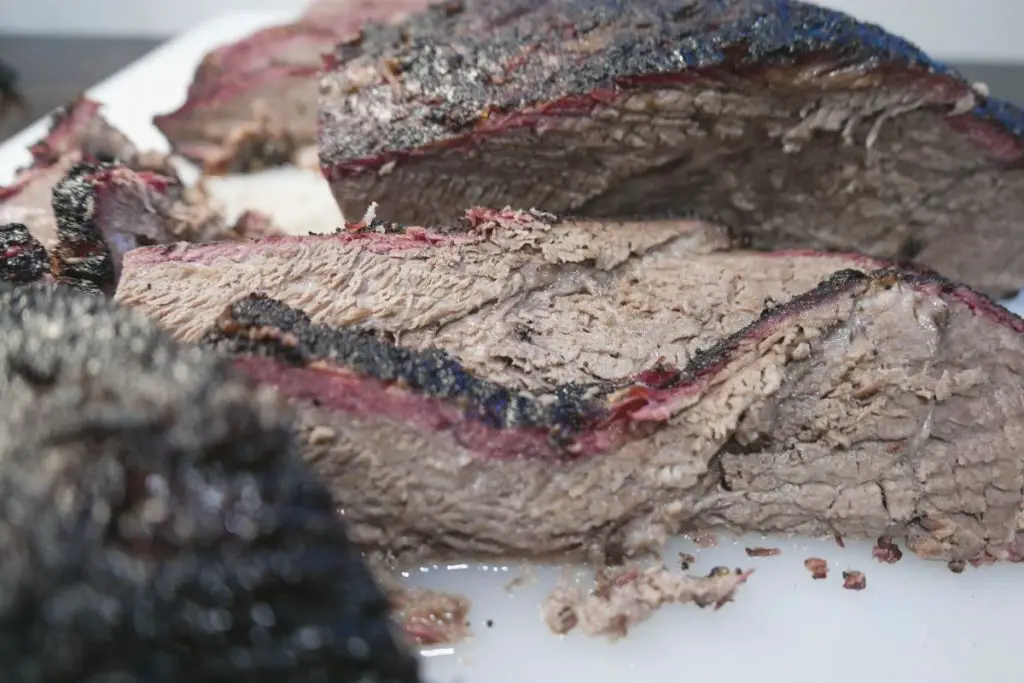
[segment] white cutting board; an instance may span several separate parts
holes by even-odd
[[[682,539],[665,551],[669,562],[682,550],[699,556],[694,570],[706,572],[716,564],[757,569],[735,601],[716,612],[688,606],[668,606],[617,644],[579,636],[557,637],[550,634],[540,620],[538,604],[561,573],[553,568],[533,571],[534,579],[510,593],[504,587],[520,573],[515,565],[456,564],[411,572],[410,582],[459,592],[471,598],[473,639],[457,646],[423,651],[427,679],[432,683],[619,683],[632,680],[654,683],[689,681],[784,683],[964,683],[1000,683],[1021,680],[1018,626],[1024,611],[1024,566],[996,565],[954,575],[941,563],[929,563],[907,556],[897,565],[880,565],[871,558],[870,544],[848,542],[843,550],[833,542],[749,537],[738,540],[722,538],[718,547],[702,550]],[[207,50],[288,18],[287,14],[231,14],[186,33],[88,92],[107,105],[105,115],[142,147],[166,149],[166,143],[149,121],[153,115],[174,109],[182,100],[193,69]],[[285,170],[232,182],[229,200],[235,209],[247,204],[270,209],[298,226],[305,218],[330,228],[336,219],[325,188],[315,174]],[[0,183],[9,182],[16,168],[30,159],[25,147],[45,133],[46,122],[39,122],[0,146]],[[826,558],[832,570],[827,581],[812,581],[802,562],[811,555]],[[842,590],[843,569],[859,569],[867,574],[868,589],[858,592]],[[774,546],[783,549],[779,557],[749,559],[743,551],[745,546]],[[1013,306],[1020,313],[1024,300],[1018,297]]]

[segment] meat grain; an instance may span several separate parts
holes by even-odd
[[[466,0],[436,5],[393,27],[367,27],[360,40],[340,44],[333,55],[337,66],[323,77],[320,105],[320,163],[346,218],[355,219],[375,200],[388,208],[394,220],[407,223],[450,222],[468,205],[529,207],[588,217],[695,215],[716,219],[753,247],[857,250],[878,258],[913,259],[996,297],[1007,295],[1024,285],[1024,233],[1019,229],[1024,185],[1024,112],[992,98],[906,41],[840,13],[791,0],[642,0],[627,3],[608,0]]]
[[[475,211],[463,229],[444,232],[382,224],[362,225],[340,234],[218,245],[139,249],[128,253],[118,297],[188,340],[201,340],[236,358],[236,367],[296,400],[307,458],[346,503],[345,516],[358,543],[409,557],[425,553],[544,557],[627,555],[658,546],[665,535],[725,525],[736,529],[874,538],[884,534],[906,537],[909,549],[930,558],[1016,557],[1024,465],[1019,458],[1024,391],[1017,378],[1024,370],[1024,322],[979,294],[927,272],[894,268],[857,256],[795,252],[722,252],[719,232],[697,222],[628,223],[566,222],[528,213]]]
[[[205,352],[173,343],[149,321],[102,298],[65,288],[0,286],[0,552],[0,640],[5,680],[14,683],[60,683],[74,680],[308,682],[321,681],[415,683],[418,664],[392,632],[387,603],[335,515],[335,502],[297,457],[286,413],[271,391],[254,388]]]

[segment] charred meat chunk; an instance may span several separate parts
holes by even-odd
[[[207,352],[173,343],[149,321],[102,298],[65,287],[4,287],[0,292],[0,534],[0,649],[4,680],[13,683],[63,683],[73,681],[315,682],[364,681],[410,683],[418,680],[416,661],[392,634],[387,601],[346,536],[328,492],[295,455],[291,430],[277,400],[265,390],[255,390]]]

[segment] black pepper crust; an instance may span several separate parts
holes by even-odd
[[[97,220],[98,203],[92,178],[99,172],[115,169],[115,165],[106,163],[94,164],[81,163],[74,165],[52,191],[52,205],[57,224],[58,244],[53,250],[55,271],[63,278],[80,283],[112,297],[115,291],[118,277],[116,263]]]
[[[826,54],[840,71],[891,66],[944,76],[966,88],[970,83],[954,70],[931,59],[913,44],[845,14],[794,0],[456,0],[437,4],[397,25],[368,24],[358,38],[337,46],[334,56],[335,70],[325,75],[324,92],[339,91],[321,99],[320,144],[325,171],[339,164],[411,150],[456,137],[490,117],[600,90],[618,91],[639,79],[714,67],[734,78],[750,67],[785,65],[809,56]],[[1024,137],[1024,112],[1009,103],[983,97],[972,115],[998,123],[1012,136]]]
[[[295,455],[291,431],[276,399],[236,378],[226,365],[201,349],[174,344],[151,322],[100,297],[85,295],[68,288],[0,286],[0,482],[0,656],[8,683],[70,683],[88,680],[133,683],[354,683],[358,681],[409,683],[418,682],[417,663],[392,637],[385,600],[339,523],[330,494]]]
[[[48,253],[41,243],[35,239],[24,224],[14,223],[0,226],[0,280],[20,284],[35,282],[47,278],[51,272]]]
[[[204,336],[201,343],[233,355],[257,355],[274,358],[299,367],[325,360],[386,382],[400,383],[427,396],[453,401],[462,406],[467,417],[499,429],[546,429],[554,442],[558,443],[582,430],[601,415],[592,399],[595,393],[612,390],[612,384],[566,384],[553,391],[550,403],[543,403],[530,393],[519,392],[472,374],[447,352],[437,349],[418,351],[403,348],[381,338],[372,330],[357,328],[334,329],[325,325],[317,325],[303,312],[262,294],[254,294],[233,304]]]
[[[384,339],[371,330],[356,328],[334,329],[328,326],[313,324],[306,314],[263,294],[254,294],[229,306],[217,323],[205,334],[201,343],[232,355],[269,357],[299,368],[325,361],[388,383],[397,383],[425,396],[450,401],[461,407],[467,419],[477,420],[495,429],[546,429],[553,446],[562,448],[568,455],[578,436],[615,416],[615,404],[624,389],[670,390],[698,382],[730,361],[741,347],[764,328],[840,296],[855,296],[863,291],[873,278],[853,269],[835,273],[814,289],[778,306],[766,307],[757,321],[705,350],[698,351],[684,368],[657,366],[639,376],[616,381],[561,385],[546,397],[518,391],[471,373],[447,352],[435,348],[424,351],[406,349]]]

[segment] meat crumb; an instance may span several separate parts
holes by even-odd
[[[749,557],[762,557],[777,556],[781,554],[780,548],[748,547],[744,550]]]
[[[845,543],[843,539],[840,535],[836,534],[834,537],[835,542],[838,547],[841,548],[845,549]]]
[[[702,531],[695,534],[692,540],[698,547],[707,548],[715,547],[717,544],[717,537],[715,533],[708,531]]]
[[[887,536],[882,536],[877,539],[876,545],[872,549],[872,556],[879,561],[884,563],[893,564],[899,561],[903,555],[899,547]]]
[[[826,579],[829,571],[826,560],[819,558],[809,558],[804,561],[804,565],[807,570],[811,572],[813,580]]]
[[[311,430],[308,439],[310,445],[320,445],[331,442],[336,437],[336,433],[332,428],[322,425],[318,425]]]
[[[427,589],[413,588],[406,588],[390,595],[395,618],[403,628],[409,640],[416,645],[435,645],[456,643],[469,635],[467,616],[470,609],[470,602],[464,597]]]
[[[851,570],[842,572],[843,580],[844,578],[843,588],[849,590],[862,590],[866,588],[866,577],[863,572],[855,570]]]
[[[603,570],[596,575],[594,589],[585,593],[577,586],[565,586],[557,588],[546,598],[542,606],[543,617],[550,630],[557,634],[565,634],[578,627],[585,634],[591,636],[606,636],[613,641],[626,636],[631,627],[648,619],[655,610],[668,603],[693,603],[700,607],[712,606],[718,609],[733,599],[735,591],[747,580],[754,570],[733,570],[726,567],[717,567],[705,578],[671,571],[662,565],[644,570],[635,567],[614,571]]]
[[[696,557],[692,554],[680,552],[678,555],[679,559],[680,569],[684,571],[688,570],[696,561]]]
[[[950,571],[956,574],[961,574],[965,571],[966,567],[966,562],[962,560],[952,560],[948,562],[947,566]]]

